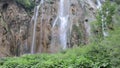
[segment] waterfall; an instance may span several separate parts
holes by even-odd
[[[69,9],[68,8],[69,8],[69,3],[68,3],[69,1],[66,1],[66,3],[65,3],[65,0],[60,0],[60,10],[59,10],[59,18],[60,18],[60,35],[59,38],[60,38],[60,45],[62,45],[63,49],[66,49],[67,48],[67,31],[68,31],[67,25],[68,25],[68,17],[69,17],[68,11],[69,12]],[[66,5],[65,5],[66,4]]]
[[[35,46],[36,36],[36,28],[37,22],[39,11],[39,9],[41,5],[43,2],[43,1],[44,0],[40,1],[39,5],[36,6],[34,12],[34,18],[33,16],[34,23],[33,34],[32,39],[31,52],[33,55],[35,52],[35,48],[36,44]]]
[[[101,0],[97,0],[97,5],[98,3],[97,8],[98,9],[100,9],[102,15],[101,16],[102,20],[101,18],[102,24],[102,32],[104,37],[108,36],[107,28],[107,24],[105,20],[106,20],[106,17],[103,15],[102,10],[102,5],[100,1]],[[108,14],[108,11],[105,13]]]
[[[97,0],[97,7],[98,9],[101,8],[102,4],[101,4],[100,0]]]
[[[61,22],[60,25],[60,37],[59,35],[60,41],[60,45],[62,45],[64,50],[65,48],[66,50],[67,44],[67,27],[68,17],[60,17]]]
[[[103,16],[105,15],[102,15],[102,29],[103,35],[104,37],[108,36],[107,27],[107,25],[105,21],[107,19]]]
[[[62,47],[62,49],[66,49],[67,48],[67,40],[68,40],[68,29],[69,29],[69,26],[68,25],[70,24],[68,23],[68,18],[69,18],[69,0],[60,0],[60,3],[59,3],[59,10],[58,10],[58,15],[53,23],[52,29],[56,28],[57,25],[57,28],[58,28],[57,37],[56,37],[56,35],[55,36],[56,32],[54,30],[52,30],[53,31],[52,34],[53,34],[52,41],[51,42],[53,44],[54,43],[54,45],[56,45],[55,43],[57,43],[57,45],[58,45]],[[56,38],[57,38],[57,41],[56,41]],[[56,41],[56,42],[55,41]],[[51,46],[52,46],[52,45]]]

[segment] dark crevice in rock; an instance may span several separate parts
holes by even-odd
[[[85,22],[88,22],[88,19],[85,19]]]
[[[3,10],[6,11],[9,5],[8,3],[4,3],[2,7]]]

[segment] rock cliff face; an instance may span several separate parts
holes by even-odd
[[[25,10],[22,6],[13,1],[9,0],[2,0],[4,1],[0,1],[0,57],[9,56],[18,56],[27,53],[31,53],[31,48],[33,35],[34,21],[34,17],[31,17],[34,15],[33,11],[36,12],[33,10],[26,12]],[[91,1],[92,5],[91,6],[91,4],[86,1],[76,0],[72,0],[70,1],[69,14],[69,20],[71,24],[70,26],[70,30],[72,31],[67,42],[68,47],[78,46],[80,44],[87,44],[89,43],[90,29],[90,22],[94,20],[95,18],[96,7],[94,6],[92,6],[97,4],[93,3],[96,1]],[[58,44],[54,44],[54,47],[51,47],[52,33],[52,29],[51,31],[52,25],[58,16],[59,6],[59,0],[47,0],[42,4],[44,5],[40,6],[39,13],[37,21],[36,32],[34,47],[34,53],[39,53],[46,52],[50,53],[51,52],[57,52],[60,48]],[[56,33],[60,33],[58,32],[57,32],[57,28],[55,28],[54,31],[56,31]]]
[[[1,27],[0,32],[1,30],[0,35],[0,44],[1,48],[4,48],[4,51],[2,52],[4,55],[4,52],[8,54],[6,55],[16,55],[20,53],[17,53],[21,51],[20,55],[21,53],[22,55],[23,48],[22,48],[25,41],[25,39],[27,39],[29,31],[28,33],[28,30],[29,26],[30,18],[29,16],[23,8],[19,6],[13,1],[5,0],[7,1],[1,1],[0,4],[0,11],[1,9],[0,14],[0,29]]]

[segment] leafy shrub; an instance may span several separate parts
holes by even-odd
[[[0,65],[3,65],[6,60],[6,59],[1,58],[0,61]]]
[[[75,62],[74,68],[92,68],[93,66],[92,67],[93,62],[89,59],[82,56],[80,57],[78,57]]]
[[[96,23],[94,27],[95,27],[97,26],[98,36],[101,36],[99,37],[98,38],[102,37],[100,38],[102,38],[103,35],[104,37],[103,32],[103,31],[107,31],[108,33],[109,30],[113,30],[114,29],[113,26],[113,20],[112,22],[113,18],[112,18],[115,13],[115,6],[117,5],[112,3],[108,0],[106,0],[105,3],[103,3],[102,7],[99,9],[96,17],[97,17],[97,19]]]
[[[8,68],[14,68],[19,64],[16,62],[5,62],[3,66],[3,67]]]

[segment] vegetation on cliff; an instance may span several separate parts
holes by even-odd
[[[22,5],[25,9],[33,9],[35,5],[35,4],[36,3],[31,0],[15,0],[18,4]]]

